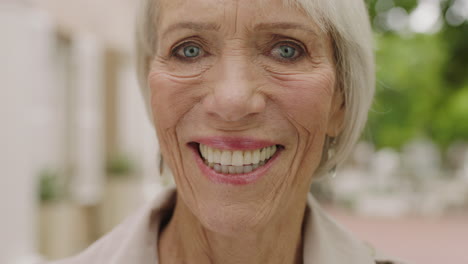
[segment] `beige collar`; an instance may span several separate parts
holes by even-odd
[[[161,219],[168,211],[173,211],[176,193],[174,188],[168,188],[160,192],[151,203],[144,207],[126,220],[106,236],[102,238],[81,254],[73,258],[57,262],[55,264],[79,264],[83,263],[110,264],[158,264],[157,248],[158,232]],[[375,262],[371,248],[351,235],[323,212],[316,200],[309,194],[306,213],[306,222],[304,238],[304,264],[375,264]]]
[[[304,264],[326,263],[327,264],[375,264],[373,253],[373,249],[363,242],[354,237],[353,235],[343,228],[326,214],[310,193],[308,199],[306,213],[306,224],[304,234]]]

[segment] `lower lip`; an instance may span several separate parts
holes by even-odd
[[[260,178],[266,174],[268,170],[272,167],[280,153],[278,150],[273,157],[264,165],[260,167],[249,173],[237,174],[224,174],[218,173],[204,163],[197,150],[194,149],[194,153],[196,162],[198,166],[203,173],[210,180],[215,183],[235,185],[245,185],[253,183],[260,179]]]

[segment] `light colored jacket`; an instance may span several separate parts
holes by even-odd
[[[157,246],[159,225],[163,216],[173,209],[175,201],[175,189],[169,188],[159,193],[155,199],[127,219],[108,234],[99,240],[82,253],[74,257],[50,263],[51,264],[158,264]],[[327,215],[313,197],[309,194],[306,213],[306,226],[304,232],[304,264],[402,264],[404,263],[380,256],[372,247],[356,238]]]

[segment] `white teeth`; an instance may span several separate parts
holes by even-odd
[[[218,150],[214,150],[213,153],[213,163],[221,163],[221,152]],[[208,147],[208,149],[212,149],[210,148]]]
[[[258,164],[260,160],[260,150],[254,150],[252,153],[252,164]]]
[[[245,153],[244,151],[243,159],[244,157],[243,164],[250,164],[254,163],[252,161],[252,152],[250,151],[246,151]]]
[[[243,166],[244,162],[243,154],[242,151],[234,151],[232,155],[232,165],[235,166]]]
[[[213,150],[214,149],[209,148],[205,148],[205,152],[208,160],[210,163],[214,163]]]
[[[221,150],[212,148],[206,145],[200,144],[199,149],[200,153],[203,158],[205,163],[219,173],[232,174],[248,173],[263,165],[276,153],[277,149],[276,145],[260,149],[245,151],[235,150],[237,151]]]
[[[220,163],[223,165],[229,166],[227,165],[232,165],[232,152],[230,151],[223,151],[221,155],[221,159]]]
[[[266,157],[266,148],[265,148],[261,150],[260,153],[260,161],[264,161]]]
[[[222,165],[221,168],[221,170],[223,174],[227,174],[229,171],[228,167],[230,166],[228,166]]]

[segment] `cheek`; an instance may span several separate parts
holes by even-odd
[[[201,100],[202,96],[202,91],[199,87],[201,82],[200,78],[196,78],[176,77],[164,72],[152,71],[149,76],[149,82],[151,93],[151,106],[155,124],[159,130],[165,130],[174,128],[183,116]]]
[[[301,74],[277,77],[273,78],[275,83],[272,87],[276,87],[272,93],[272,97],[283,110],[291,121],[306,130],[310,133],[318,131],[324,131],[328,121],[335,81],[333,70],[325,70],[320,72],[309,74]]]
[[[324,70],[312,73],[289,75],[274,78],[271,93],[272,97],[281,108],[281,111],[286,114],[289,121],[295,128],[298,134],[297,143],[292,167],[295,175],[292,179],[291,184],[294,188],[308,188],[312,180],[313,173],[319,165],[322,155],[323,142],[325,138],[335,83],[334,70]]]
[[[201,96],[200,82],[199,78],[176,77],[165,72],[152,70],[148,78],[151,96],[150,101],[155,126],[158,136],[159,142],[163,156],[174,174],[175,175],[184,175],[181,165],[179,139],[177,133],[177,127],[184,122],[180,122],[184,117],[200,100]]]

